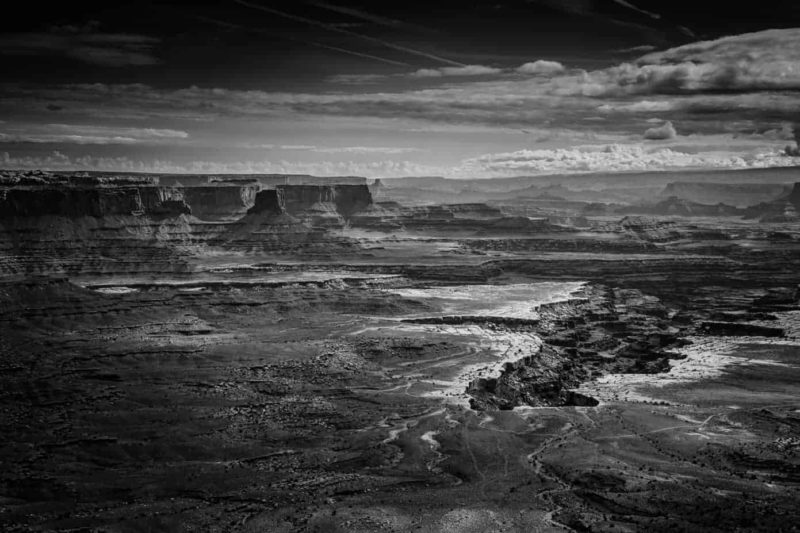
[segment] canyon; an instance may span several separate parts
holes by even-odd
[[[322,178],[284,175],[163,175],[0,171],[0,427],[0,525],[7,531],[111,530],[294,531],[781,531],[800,518],[800,228],[800,171],[790,168],[747,171],[530,176],[492,180]]]

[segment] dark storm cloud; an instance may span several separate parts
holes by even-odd
[[[0,54],[12,56],[62,56],[90,64],[109,67],[140,66],[157,64],[158,60],[154,54],[155,47],[160,43],[160,39],[151,36],[122,33],[99,33],[97,24],[89,24],[82,27],[74,26],[55,26],[46,32],[23,32],[0,35]]]

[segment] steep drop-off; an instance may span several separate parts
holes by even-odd
[[[185,200],[191,207],[193,215],[202,220],[235,220],[245,215],[254,204],[256,196],[260,189],[260,185],[256,183],[238,184],[216,183],[205,186],[186,187],[182,189]]]
[[[357,213],[372,207],[372,197],[367,185],[337,184],[335,185],[278,185],[273,189],[264,190],[256,195],[253,206],[247,214],[274,215],[288,215],[312,226],[328,227],[342,225]]]
[[[172,273],[186,270],[189,258],[203,256],[212,248],[249,253],[328,253],[339,245],[353,245],[349,240],[330,236],[325,229],[343,227],[353,214],[370,206],[372,199],[366,184],[302,185],[281,184],[272,189],[259,192],[261,185],[254,181],[211,181],[185,186],[176,179],[167,179],[171,186],[161,186],[157,176],[91,176],[40,173],[9,173],[0,176],[0,274],[7,276],[56,273],[74,275],[145,273]]]

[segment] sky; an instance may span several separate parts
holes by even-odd
[[[800,165],[795,137],[800,133],[800,5],[794,0],[762,0],[759,4],[644,0],[431,0],[421,4],[394,0],[222,0],[187,3],[174,1],[48,3],[32,0],[19,12],[0,21],[0,168],[227,173],[296,173],[382,177],[425,175],[468,178],[602,171],[629,171],[692,168],[738,168]]]

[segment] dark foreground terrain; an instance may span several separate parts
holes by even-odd
[[[765,181],[734,172],[686,184],[685,176],[647,176],[647,189],[608,177],[608,187],[569,182],[561,190],[530,180],[506,184],[506,196],[464,188],[462,204],[440,202],[433,192],[458,197],[438,182],[323,182],[307,177],[219,177],[87,176],[5,172],[0,185],[0,524],[5,531],[612,531],[795,531],[800,523],[800,230],[795,211],[800,207],[800,174],[791,168]],[[720,198],[721,204],[690,202],[683,194]]]

